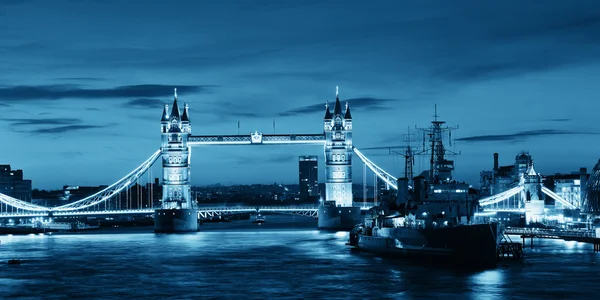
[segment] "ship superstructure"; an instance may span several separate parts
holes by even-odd
[[[444,144],[444,137],[447,133],[450,146],[452,142],[452,131],[459,128],[446,126],[446,122],[439,119],[436,106],[433,120],[429,128],[416,128],[423,132],[423,151],[414,154],[419,155],[426,155],[429,159],[429,169],[411,180],[407,178],[398,179],[398,199],[396,204],[402,208],[416,209],[422,214],[438,216],[441,221],[453,224],[466,224],[471,221],[471,217],[474,212],[473,208],[477,197],[476,193],[469,193],[471,187],[468,183],[458,181],[453,178],[454,162],[447,157],[460,154],[447,149]]]

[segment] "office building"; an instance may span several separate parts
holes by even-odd
[[[28,201],[30,202],[32,198],[32,185],[31,180],[23,180],[23,170],[12,170],[10,165],[0,165],[0,193],[21,200]]]
[[[299,201],[306,201],[312,198],[317,199],[319,195],[318,176],[318,156],[299,156],[299,182],[300,194]]]

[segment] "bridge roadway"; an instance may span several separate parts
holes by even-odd
[[[224,206],[220,207],[198,207],[198,217],[203,219],[205,218],[231,213],[258,212],[268,212],[290,214],[302,215],[316,218],[318,215],[318,207],[314,206],[265,206],[249,207],[241,206],[229,207]],[[105,215],[120,215],[153,214],[155,209],[149,209],[114,210],[94,211],[58,211],[42,212],[0,213],[0,218],[17,218],[40,217],[46,217],[51,216],[55,217],[70,216],[82,216]],[[363,207],[362,210],[369,210]]]

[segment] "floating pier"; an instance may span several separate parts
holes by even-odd
[[[510,257],[516,259],[522,259],[524,255],[523,252],[523,244],[516,242],[501,242],[498,248],[497,254],[499,259],[500,258],[506,258]]]

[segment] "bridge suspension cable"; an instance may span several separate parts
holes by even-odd
[[[48,208],[43,206],[35,205],[29,202],[24,201],[2,194],[0,194],[0,202],[12,207],[23,210],[41,212],[48,211]]]
[[[64,205],[52,208],[45,208],[45,210],[58,211],[70,211],[84,209],[95,205],[107,200],[116,195],[137,181],[154,163],[161,155],[161,150],[157,150],[153,155],[130,173],[118,181],[106,188],[92,195],[78,201]]]
[[[570,209],[576,209],[577,207],[571,203],[567,201],[549,189],[544,186],[542,186],[542,192],[549,196],[558,201],[562,204]]]
[[[484,198],[479,200],[479,205],[481,206],[485,206],[497,203],[505,200],[506,199],[515,195],[522,191],[524,187],[520,185],[517,186],[503,192]]]
[[[396,190],[398,189],[397,184],[397,178],[393,176],[375,164],[371,161],[355,147],[353,147],[353,151],[366,166],[370,169],[381,179],[385,182],[392,188]]]

